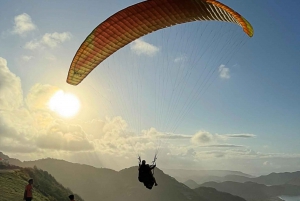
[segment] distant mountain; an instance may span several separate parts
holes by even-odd
[[[273,173],[266,175],[261,176],[254,178],[250,178],[242,176],[232,175],[228,175],[222,178],[223,182],[227,181],[242,182],[240,183],[249,182],[253,182],[270,186],[271,185],[282,185],[287,184],[300,185],[300,171],[298,171],[296,172],[274,173]]]
[[[295,178],[293,179],[286,183],[288,184],[300,186],[300,178],[298,177],[299,178]]]
[[[244,182],[253,181],[255,180],[255,178],[251,178],[239,175],[226,175],[226,176],[222,178],[222,182],[229,181],[244,183]]]
[[[216,189],[217,190],[222,192],[226,192],[243,198],[249,201],[257,201],[268,200],[277,199],[277,197],[281,195],[298,196],[300,195],[300,190],[299,186],[289,185],[281,185],[267,186],[262,184],[258,184],[253,182],[237,183],[239,182],[224,182],[220,183],[212,182],[208,182],[201,185],[203,187],[211,187]]]
[[[15,167],[12,168],[8,166],[0,165],[0,190],[1,194],[0,199],[2,201],[9,201],[22,200],[24,192],[24,188],[29,183],[27,182],[29,178],[34,178],[34,190],[33,192],[34,200],[39,201],[56,201],[67,200],[69,195],[73,193],[70,190],[65,188],[54,179],[51,175],[44,171],[36,169],[28,168],[20,168],[20,166],[18,170],[15,170]],[[84,200],[77,195],[75,195],[77,201],[82,201]],[[11,170],[14,169],[14,171]]]
[[[62,160],[50,159],[42,159],[42,160],[23,162],[23,166],[36,166],[49,172],[61,183],[80,195],[85,199],[89,201],[96,201],[100,200],[111,201],[141,201],[141,197],[143,201],[164,201],[168,200],[177,201],[214,201],[214,195],[211,195],[211,189],[201,191],[201,195],[197,192],[184,185],[157,168],[155,170],[155,176],[158,183],[158,187],[155,187],[151,190],[146,189],[137,179],[138,172],[137,167],[126,168],[118,172],[116,171],[104,168],[95,168],[91,166],[67,162]],[[223,195],[223,198],[217,201],[226,201],[231,199],[233,195],[219,193]],[[236,201],[241,201],[237,199]]]
[[[197,183],[199,184],[210,181],[222,182],[224,177],[228,175],[234,175],[241,176],[249,178],[253,178],[253,176],[244,173],[239,171],[219,170],[192,170],[174,169],[163,169],[165,173],[175,178],[179,181],[184,182],[188,180],[193,180]]]
[[[200,186],[199,185],[198,183],[197,183],[193,180],[186,180],[188,181],[184,182],[185,185],[192,189],[194,189]]]
[[[222,192],[220,192],[213,188],[207,187],[199,187],[193,190],[200,196],[208,201],[246,201],[246,200],[240,197],[232,195],[228,193]]]
[[[212,181],[217,183],[229,181],[237,182],[241,183],[248,182],[252,182],[260,184],[269,185],[267,186],[274,185],[280,185],[289,184],[296,185],[300,186],[300,171],[296,171],[298,172],[273,173],[266,175],[260,176],[255,178],[251,178],[246,176],[240,175],[227,175],[222,177],[214,176],[205,176],[201,175],[192,177],[197,179],[191,179],[200,185],[201,184]]]
[[[272,173],[268,175],[258,177],[252,180],[254,182],[267,185],[279,185],[288,183],[293,180],[298,179],[300,179],[300,171],[296,171],[298,172],[294,172],[276,173]]]

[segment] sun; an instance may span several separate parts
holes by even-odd
[[[65,93],[64,91],[60,90],[53,95],[49,101],[49,108],[53,111],[64,117],[72,117],[77,114],[80,108],[80,102],[78,98],[74,95],[73,94]]]

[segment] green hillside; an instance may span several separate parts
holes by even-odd
[[[15,169],[4,168],[2,165],[0,168],[0,193],[1,191],[0,201],[9,201],[22,200],[24,192],[25,187],[28,183],[29,178],[34,178],[34,186],[33,195],[35,201],[59,201],[68,200],[68,195],[73,194],[70,190],[65,188],[55,180],[53,176],[51,176],[48,172],[34,168],[23,168]],[[77,201],[82,201],[84,200],[77,195],[75,195]]]

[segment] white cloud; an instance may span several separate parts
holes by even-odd
[[[53,33],[47,33],[39,40],[33,40],[26,43],[24,47],[26,49],[33,50],[39,48],[43,48],[47,47],[54,48],[58,46],[60,44],[71,39],[72,36],[71,33],[67,32],[59,33],[55,32]]]
[[[191,142],[194,144],[209,144],[213,142],[214,140],[214,136],[208,132],[204,131],[200,131],[194,135],[191,139]]]
[[[23,103],[23,95],[21,87],[21,81],[19,77],[18,77],[9,70],[7,66],[7,61],[3,58],[0,57],[0,109],[6,110],[10,110],[21,107]]]
[[[86,134],[79,125],[71,125],[66,123],[62,121],[54,121],[51,126],[49,126],[45,134],[43,135],[39,135],[39,136],[36,143],[38,147],[42,148],[43,149],[64,150],[69,151],[80,151],[93,150],[94,148],[93,144],[88,139]]]
[[[178,58],[177,56],[174,60],[175,63],[182,62],[186,61],[187,60],[187,56],[179,56]]]
[[[253,134],[222,134],[224,135],[216,134],[212,134],[206,131],[199,131],[191,137],[191,143],[196,145],[200,145],[200,147],[215,148],[237,148],[244,147],[243,145],[225,144],[224,145],[224,141],[227,141],[231,139],[232,138],[252,138],[257,136]]]
[[[227,69],[225,65],[221,65],[219,68],[219,76],[223,79],[229,79],[230,77],[230,70],[228,67]]]
[[[29,56],[25,55],[21,57],[22,59],[22,60],[26,61],[30,61],[33,57],[34,56]]]
[[[41,46],[40,42],[39,42],[35,40],[29,42],[27,42],[24,47],[26,49],[32,50],[36,49]]]
[[[161,139],[178,140],[187,140],[191,139],[192,136],[188,135],[181,134],[165,133],[157,131],[157,130],[153,127],[148,130],[143,130],[142,133],[143,133],[145,137],[155,139]]]
[[[159,50],[159,48],[155,46],[140,39],[138,39],[132,42],[130,47],[132,51],[139,55],[143,54],[149,56],[154,56]]]
[[[56,32],[51,34],[50,33],[46,33],[42,38],[41,42],[46,45],[52,48],[56,47],[59,44],[71,39],[71,33],[67,32],[59,33]]]
[[[38,110],[49,111],[48,103],[50,99],[59,89],[60,88],[49,85],[35,84],[30,90],[25,100],[26,104],[30,111],[34,111]]]
[[[23,36],[27,33],[36,29],[37,29],[36,25],[32,22],[31,18],[28,14],[24,13],[20,15],[19,15],[14,18],[14,28],[12,32],[12,33],[17,34]]]

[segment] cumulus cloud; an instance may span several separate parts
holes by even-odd
[[[12,33],[17,34],[23,36],[27,33],[36,29],[37,29],[36,25],[32,22],[31,18],[28,14],[24,13],[20,15],[19,15],[14,18],[14,27]]]
[[[50,99],[59,89],[58,87],[53,86],[49,85],[35,84],[30,90],[25,100],[27,106],[31,111],[40,110],[45,110],[49,111],[49,108],[48,103]]]
[[[1,114],[0,119],[0,142],[5,138],[11,138],[13,139],[18,138],[18,133],[16,129],[8,125],[7,124],[3,118]]]
[[[229,79],[230,77],[230,70],[228,67],[227,69],[225,65],[221,65],[219,68],[219,74],[220,78],[225,79]]]
[[[19,77],[18,77],[9,70],[7,66],[7,61],[3,58],[0,57],[0,110],[10,110],[21,107],[23,103],[23,93],[21,87],[21,82]]]
[[[211,133],[204,131],[200,131],[194,135],[191,139],[191,142],[194,144],[208,144],[213,142],[214,141],[214,137]]]
[[[47,47],[54,48],[58,46],[60,44],[71,39],[72,36],[70,32],[66,32],[60,33],[55,32],[53,33],[47,33],[39,40],[33,40],[26,43],[24,47],[26,49],[33,50],[39,48],[43,48]]]
[[[66,41],[71,39],[71,33],[67,32],[59,33],[56,32],[51,34],[49,33],[47,33],[43,36],[41,41],[46,45],[52,48],[56,47],[58,44]]]
[[[41,45],[39,41],[35,40],[33,41],[27,42],[24,47],[26,49],[33,50],[38,48],[39,46],[40,48],[40,44]]]
[[[159,48],[155,46],[140,39],[138,39],[132,42],[130,47],[133,52],[139,55],[141,55],[154,56],[157,52],[158,54]]]
[[[80,151],[93,150],[94,148],[93,144],[87,139],[87,136],[80,126],[76,125],[71,125],[67,124],[62,121],[55,121],[47,130],[45,134],[44,135],[40,135],[37,140],[37,146],[44,149],[62,150],[71,151]]]

